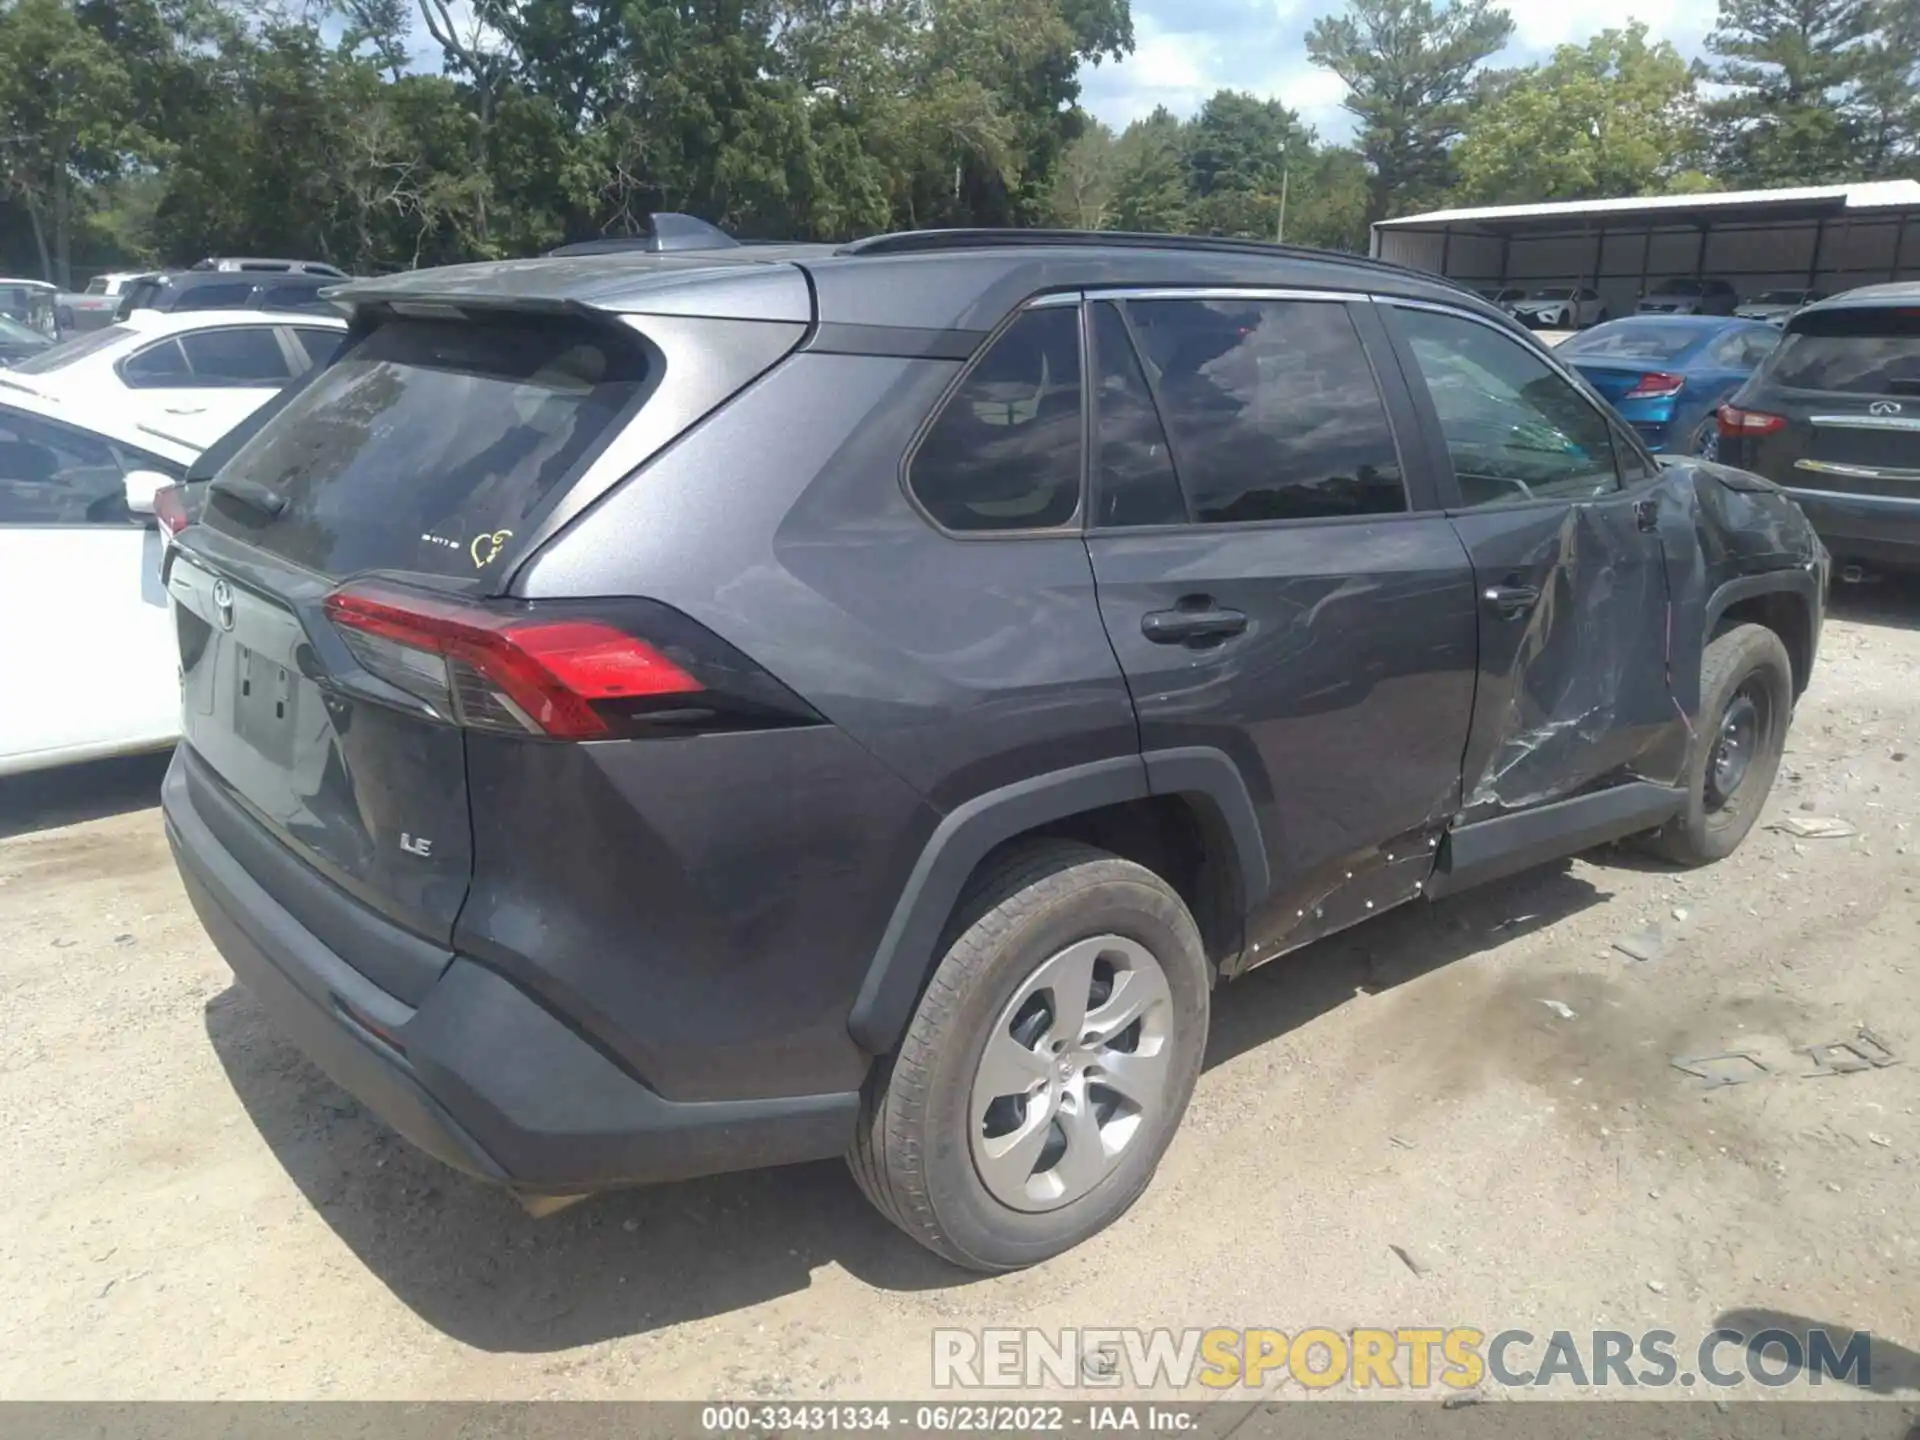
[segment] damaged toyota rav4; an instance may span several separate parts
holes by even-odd
[[[681,222],[672,245],[381,276],[333,292],[352,320],[346,347],[229,444],[168,564],[183,672],[184,736],[164,786],[165,823],[189,895],[214,942],[281,1031],[395,1129],[448,1164],[534,1201],[844,1154],[861,1188],[901,1230],[962,1266],[1001,1271],[1051,1257],[1113,1223],[1146,1188],[1188,1105],[1226,981],[1363,919],[1616,839],[1687,866],[1731,853],[1765,802],[1820,636],[1827,557],[1795,506],[1769,482],[1698,459],[1656,460],[1579,378],[1494,307],[1438,278],[1364,260],[1232,241],[1037,232],[920,232],[837,246],[740,246]]]

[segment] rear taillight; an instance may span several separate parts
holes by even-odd
[[[559,602],[471,605],[391,587],[355,585],[336,592],[324,600],[324,611],[364,670],[425,701],[444,717],[466,727],[569,740],[611,738],[664,728],[701,729],[814,722],[819,718],[763,670],[679,613],[646,601],[611,602],[586,608]]]
[[[186,505],[186,493],[183,485],[165,485],[154,492],[153,505],[153,514],[158,524],[170,534],[177,534],[185,528],[190,521]]]
[[[1631,389],[1625,392],[1623,399],[1670,398],[1678,394],[1685,385],[1685,376],[1666,372],[1650,372],[1642,375]]]
[[[1722,438],[1734,438],[1775,433],[1785,428],[1788,423],[1785,417],[1726,404],[1717,410],[1717,428]]]

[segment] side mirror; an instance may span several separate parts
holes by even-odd
[[[123,482],[127,509],[136,518],[143,521],[153,519],[155,511],[155,497],[160,490],[175,483],[173,477],[159,471],[138,469],[126,472]]]

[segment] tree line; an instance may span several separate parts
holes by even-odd
[[[1345,83],[1352,139],[1328,141],[1279,98],[1222,89],[1186,119],[1162,109],[1115,131],[1080,106],[1086,69],[1123,59],[1134,47],[1128,0],[273,0],[5,0],[0,7],[0,242],[6,268],[71,283],[74,275],[234,252],[325,259],[355,272],[535,253],[567,240],[635,231],[651,210],[687,210],[747,238],[836,239],[898,227],[1034,225],[1273,236],[1336,248],[1363,249],[1370,221],[1448,203],[1496,203],[1920,176],[1920,5],[1911,0],[1723,0],[1703,58],[1691,64],[1632,22],[1524,68],[1496,67],[1514,22],[1493,0],[1356,0],[1310,27],[1307,55]],[[423,66],[412,51],[424,30],[439,62]]]

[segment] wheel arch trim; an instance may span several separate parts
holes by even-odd
[[[1201,747],[1112,757],[1033,777],[982,794],[948,812],[924,846],[889,919],[848,1017],[849,1034],[871,1055],[888,1054],[900,1040],[935,964],[940,937],[966,884],[981,861],[997,846],[1039,827],[1111,805],[1169,794],[1195,795],[1218,811],[1233,844],[1243,907],[1252,907],[1268,889],[1268,864],[1257,817],[1241,771],[1222,751]]]

